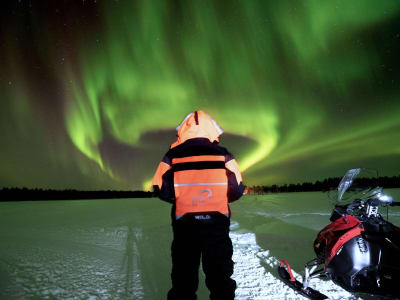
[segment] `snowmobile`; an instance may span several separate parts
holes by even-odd
[[[326,295],[310,287],[310,281],[316,278],[320,278],[330,280],[344,289],[358,297],[372,297],[376,299],[400,299],[400,228],[385,220],[379,212],[379,207],[400,206],[400,202],[394,202],[391,196],[384,194],[381,187],[377,186],[377,171],[357,168],[348,170],[340,182],[336,190],[329,192],[329,196],[333,202],[334,207],[330,219],[331,223],[322,229],[318,234],[313,245],[316,257],[305,264],[305,271],[301,281],[294,278],[289,263],[283,258],[278,268],[278,273],[283,282],[300,294],[309,299],[329,299]]]

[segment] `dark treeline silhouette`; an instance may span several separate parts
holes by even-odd
[[[328,178],[322,181],[317,181],[314,183],[309,182],[293,184],[276,185],[266,186],[246,186],[246,190],[247,194],[253,195],[257,195],[271,193],[301,192],[321,191],[325,192],[335,188],[339,185],[341,178],[339,177],[332,178]],[[362,186],[375,185],[385,188],[400,188],[400,176],[386,177],[372,178],[363,178],[357,179],[358,183]]]
[[[101,199],[124,198],[147,198],[156,196],[154,192],[138,191],[119,191],[109,190],[87,191],[82,191],[70,189],[66,190],[38,189],[18,188],[4,188],[0,190],[0,201],[15,201],[38,200],[66,200],[89,199]],[[321,191],[328,191],[337,187],[341,180],[340,176],[326,179],[313,183],[309,182],[293,184],[276,185],[266,186],[246,186],[246,193],[252,195],[258,195],[270,193],[302,192]],[[377,185],[384,188],[400,188],[400,176],[394,176],[392,177],[380,177],[376,179],[365,178],[357,179],[362,186],[373,185]]]
[[[0,201],[15,201],[38,200],[66,200],[89,199],[101,199],[124,198],[144,198],[153,197],[153,192],[137,191],[119,191],[109,190],[87,191],[82,191],[70,189],[66,190],[39,189],[17,188],[4,188],[0,190]]]

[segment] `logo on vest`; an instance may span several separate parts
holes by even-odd
[[[192,206],[200,206],[204,204],[206,199],[210,198],[212,195],[212,191],[209,189],[204,189],[200,191],[200,196],[193,196],[192,199]]]

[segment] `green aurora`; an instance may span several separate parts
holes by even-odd
[[[361,166],[375,168],[383,175],[399,175],[400,89],[400,4],[399,0],[307,1],[120,1],[65,1],[61,4],[22,1],[2,8],[0,62],[3,67],[0,82],[2,91],[0,128],[2,136],[0,183],[4,186],[97,189],[146,189],[161,157],[175,137],[174,130],[186,114],[197,109],[203,109],[213,116],[225,131],[220,141],[236,156],[242,170],[245,184],[295,183],[342,175],[346,169]]]

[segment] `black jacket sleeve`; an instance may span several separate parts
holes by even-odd
[[[243,194],[245,187],[242,182],[242,179],[238,164],[237,163],[234,158],[233,155],[228,152],[226,156],[226,161],[225,163],[228,180],[228,202],[233,202],[239,199]]]
[[[162,200],[171,203],[175,203],[175,197],[173,179],[173,173],[171,167],[170,159],[165,155],[163,159],[160,163],[153,178],[153,188],[154,194]]]

